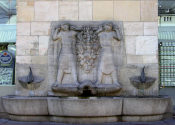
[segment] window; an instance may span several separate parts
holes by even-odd
[[[16,24],[16,0],[0,0],[0,24]]]
[[[164,17],[164,22],[171,22],[172,21],[172,17],[168,16],[166,17]]]
[[[16,45],[15,47],[16,39],[16,0],[0,0],[0,85],[10,85],[14,84],[15,65],[15,61]],[[3,64],[3,57],[6,58],[6,56],[9,52],[10,56],[11,59],[13,59],[9,61],[9,64]]]

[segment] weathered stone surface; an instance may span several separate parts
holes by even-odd
[[[58,20],[58,1],[35,1],[35,21],[54,21]]]
[[[135,55],[136,53],[136,42],[137,36],[125,36],[125,42],[126,50],[126,54],[131,55]]]
[[[59,20],[78,20],[78,12],[79,14],[78,9],[78,1],[76,0],[72,0],[68,1],[59,1],[59,11],[58,9],[59,16]]]
[[[114,18],[115,20],[124,21],[140,21],[140,1],[136,0],[115,0],[114,3]]]
[[[122,122],[124,123],[118,122],[104,123],[100,123],[100,125],[129,125],[127,124],[136,125],[140,124],[143,125],[173,125],[175,122],[175,120],[173,119],[168,119],[166,120],[159,121],[147,122],[128,122],[130,123],[126,122]],[[47,124],[56,125],[68,125],[71,123],[61,123],[45,122],[26,122],[14,121],[5,119],[1,119],[0,122],[0,124],[17,125],[15,124],[21,125],[19,124],[32,125],[49,125]],[[74,125],[76,124],[71,124]]]
[[[158,23],[156,22],[144,22],[144,35],[153,35],[157,36],[158,34]]]
[[[21,85],[23,88],[31,90],[31,91],[37,89],[41,86],[41,82],[44,81],[44,78],[40,76],[36,75],[33,75],[33,72],[31,67],[29,67],[29,71],[27,75],[24,75],[20,77],[18,77],[18,80]],[[32,96],[32,93],[31,94]]]
[[[130,77],[137,76],[139,76],[142,68],[144,67],[142,66],[146,66],[145,71],[146,76],[150,76],[155,78],[157,79],[154,83],[150,88],[146,89],[143,91],[142,92],[145,96],[149,96],[158,95],[158,90],[159,90],[158,86],[159,84],[158,79],[157,77],[159,72],[158,69],[158,65],[156,64],[144,64],[140,63],[142,64],[128,64],[127,66],[119,68],[121,69],[119,69],[118,78],[120,84],[121,82],[122,88],[120,95],[127,96],[131,96],[129,95],[135,96],[139,96],[140,92],[140,90],[136,89],[130,82],[130,80],[129,82]]]
[[[144,26],[143,22],[124,22],[124,31],[125,35],[143,35],[143,30],[144,32],[143,28]]]
[[[107,98],[103,97],[99,98],[95,97],[91,97],[87,99],[81,99],[77,97],[63,98],[55,98],[49,97],[48,100],[48,107],[49,113],[50,115],[59,116],[73,116],[85,117],[104,116],[114,116],[121,115],[122,111],[122,98],[112,97]]]
[[[93,20],[112,20],[113,18],[113,10],[114,12],[113,7],[113,1],[111,0],[108,0],[104,1],[93,1]]]
[[[141,71],[140,75],[130,77],[129,80],[130,78],[130,82],[137,90],[138,88],[139,94],[139,95],[144,96],[144,94],[143,90],[149,89],[155,82],[156,80],[157,79],[151,76],[147,76],[145,73],[145,65],[141,70]]]
[[[155,63],[157,64],[158,62],[158,56],[154,55],[156,56],[143,56],[143,62],[144,64]]]
[[[51,118],[48,116],[34,116],[36,115],[30,116],[26,116],[22,115],[24,116],[18,115],[8,115],[8,117],[10,120],[17,121],[31,122],[44,122],[51,121],[49,119]]]
[[[30,63],[31,64],[25,64],[19,63],[21,64],[16,63],[16,70],[15,74],[16,73],[15,77],[17,78],[15,78],[16,90],[15,95],[22,96],[47,96],[48,89],[49,89],[48,87],[49,85],[47,81],[48,81],[47,74],[48,76],[47,71],[48,73],[47,64],[48,63],[44,64],[40,64],[43,63],[39,61],[34,64]],[[36,89],[31,89],[34,87],[30,85],[28,87],[32,88],[30,89],[24,89],[24,87],[22,87],[18,80],[18,78],[24,76],[28,75],[29,71],[29,65],[32,69],[35,76],[36,75],[44,78],[44,82],[43,80],[40,84],[40,87]],[[40,57],[38,60],[41,59]],[[42,59],[41,61],[43,61]]]
[[[31,56],[16,56],[16,63],[21,64],[31,64]]]
[[[132,65],[130,66],[123,67],[119,69],[119,74],[118,79],[119,77],[119,81],[123,87],[124,88],[128,86],[132,87],[131,89],[134,91],[134,86],[133,88],[132,85],[130,83],[129,78],[133,76],[133,73],[135,75],[139,75],[140,72],[139,67],[137,67]]]
[[[26,97],[28,98],[24,97],[10,96],[4,96],[6,97],[2,97],[3,102],[3,106],[4,106],[6,112],[10,114],[18,115],[22,115],[26,116],[31,115],[38,115],[42,116],[44,115],[48,115],[47,104],[47,98],[37,97]]]
[[[158,0],[141,0],[141,21],[157,21],[158,19],[158,8],[157,10],[158,6]]]
[[[3,85],[5,86],[1,85],[0,90],[0,95],[4,96],[9,95],[14,95],[15,94],[16,86],[14,85],[9,85],[11,86]],[[1,110],[0,109],[0,111],[1,111]]]
[[[8,113],[10,119],[20,121],[41,121],[39,122],[46,121],[62,122],[71,123],[102,123],[107,122],[128,121],[155,121],[160,120],[164,118],[170,118],[172,115],[172,110],[171,99],[168,97],[146,97],[142,98],[136,97],[90,97],[86,98],[72,97],[67,97],[63,98],[57,97],[30,97],[10,96],[2,97],[2,102],[6,112]]]
[[[154,97],[150,98],[152,97],[142,98],[136,98],[132,97],[134,98],[124,98],[123,107],[123,115],[137,116],[150,115],[155,115],[164,114],[168,112],[169,112],[169,108],[171,108],[168,106],[171,106],[171,98],[167,97],[162,97],[164,98],[158,97]]]
[[[17,35],[30,35],[30,23],[17,23]]]
[[[49,36],[39,36],[39,55],[44,56],[42,55],[47,55],[48,47],[49,40]]]
[[[84,93],[84,89],[88,87],[89,91],[93,93],[92,95],[105,95],[108,93],[113,94],[117,92],[121,88],[117,80],[117,72],[116,70],[113,55],[114,57],[113,45],[118,46],[118,50],[121,52],[117,53],[118,55],[122,53],[122,29],[119,22],[108,22],[110,21],[102,22],[97,22],[95,21],[91,23],[81,22],[77,25],[77,23],[72,21],[70,22],[66,22],[62,21],[64,22],[52,23],[52,33],[50,39],[49,50],[48,56],[54,60],[49,60],[49,69],[57,67],[56,71],[51,73],[56,76],[55,82],[53,82],[52,91],[60,93],[61,91],[61,87],[65,94],[66,93],[75,95],[75,93],[71,90],[68,92],[66,88],[70,88],[71,84],[74,86],[71,86],[80,89],[83,84],[82,90],[82,94]],[[96,92],[95,93],[91,91],[93,87]],[[108,85],[112,83],[114,85]],[[54,65],[58,65],[54,67]],[[53,74],[56,73],[56,75]]]
[[[149,116],[122,116],[122,121],[127,122],[144,122],[157,121],[161,120],[165,117],[162,115],[151,115]]]
[[[47,60],[48,62],[47,57],[48,56],[31,56],[31,64],[39,64],[43,65],[41,64],[47,65]]]
[[[79,1],[79,20],[82,21],[91,21],[92,19],[92,15],[93,17],[92,12],[92,1]]]
[[[137,55],[127,55],[127,64],[142,64],[143,62],[143,56]]]
[[[136,55],[150,55],[154,56],[157,55],[158,49],[158,41],[157,36],[138,36],[136,42]]]
[[[17,21],[20,22],[27,22],[35,20],[34,19],[34,6],[33,2],[35,1],[31,0],[30,1],[28,0],[24,1],[18,1],[17,8]]]
[[[32,22],[31,25],[31,35],[49,35],[50,33],[50,22]]]
[[[5,113],[6,112],[3,105],[2,100],[0,97],[0,114],[3,113]]]
[[[158,60],[151,60],[149,61],[147,57],[154,57],[152,56],[156,57],[157,53],[157,49],[158,49],[157,45],[158,43],[157,36],[127,36],[125,37],[126,47],[126,53],[128,54],[127,57],[128,64],[131,63],[152,63],[152,62],[154,63]]]
[[[25,56],[23,55],[27,56],[30,56],[31,54],[31,50],[34,49],[38,49],[38,37],[36,36],[17,36],[17,40],[16,44],[17,48],[17,53],[16,51],[18,57],[19,56]]]
[[[69,123],[74,124],[72,123],[77,124],[89,124],[100,123],[115,122],[119,121],[120,117],[115,116],[107,117],[82,117],[84,118],[80,117],[65,117],[53,116],[49,119],[51,119],[51,121],[56,122]]]

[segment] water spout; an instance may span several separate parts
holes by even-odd
[[[140,79],[141,83],[145,83],[146,81],[145,70],[144,72],[145,67],[145,65],[142,69]]]
[[[26,81],[28,84],[32,83],[34,80],[34,78],[31,67],[29,67],[30,70],[28,75]]]
[[[130,81],[133,86],[138,89],[142,96],[143,94],[144,96],[144,90],[150,88],[153,84],[155,82],[156,78],[152,77],[149,77],[145,75],[145,65],[142,69],[141,74],[140,76],[134,76],[130,78]]]
[[[29,72],[27,76],[22,76],[18,78],[19,83],[23,86],[21,87],[23,87],[27,89],[33,90],[39,87],[40,86],[39,82],[40,84],[44,79],[44,78],[37,76],[33,75],[33,73],[31,67],[29,67]]]

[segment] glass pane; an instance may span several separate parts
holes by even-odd
[[[175,86],[175,1],[173,0],[159,0],[158,10],[159,18],[159,32],[158,36],[159,40],[159,56],[160,78],[160,82],[161,86]]]
[[[16,46],[15,47],[16,39],[16,0],[0,0],[0,85],[10,85],[14,84],[15,64]],[[9,61],[5,59],[7,59],[12,59]]]
[[[15,24],[16,22],[16,0],[0,0],[0,24]]]

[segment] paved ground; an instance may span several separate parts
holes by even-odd
[[[113,123],[97,124],[85,124],[88,125],[175,125],[175,119],[170,119],[162,121],[150,122],[119,122]],[[4,119],[0,119],[0,125],[78,125],[76,124],[68,124],[62,123],[46,122],[20,122],[12,121]]]

